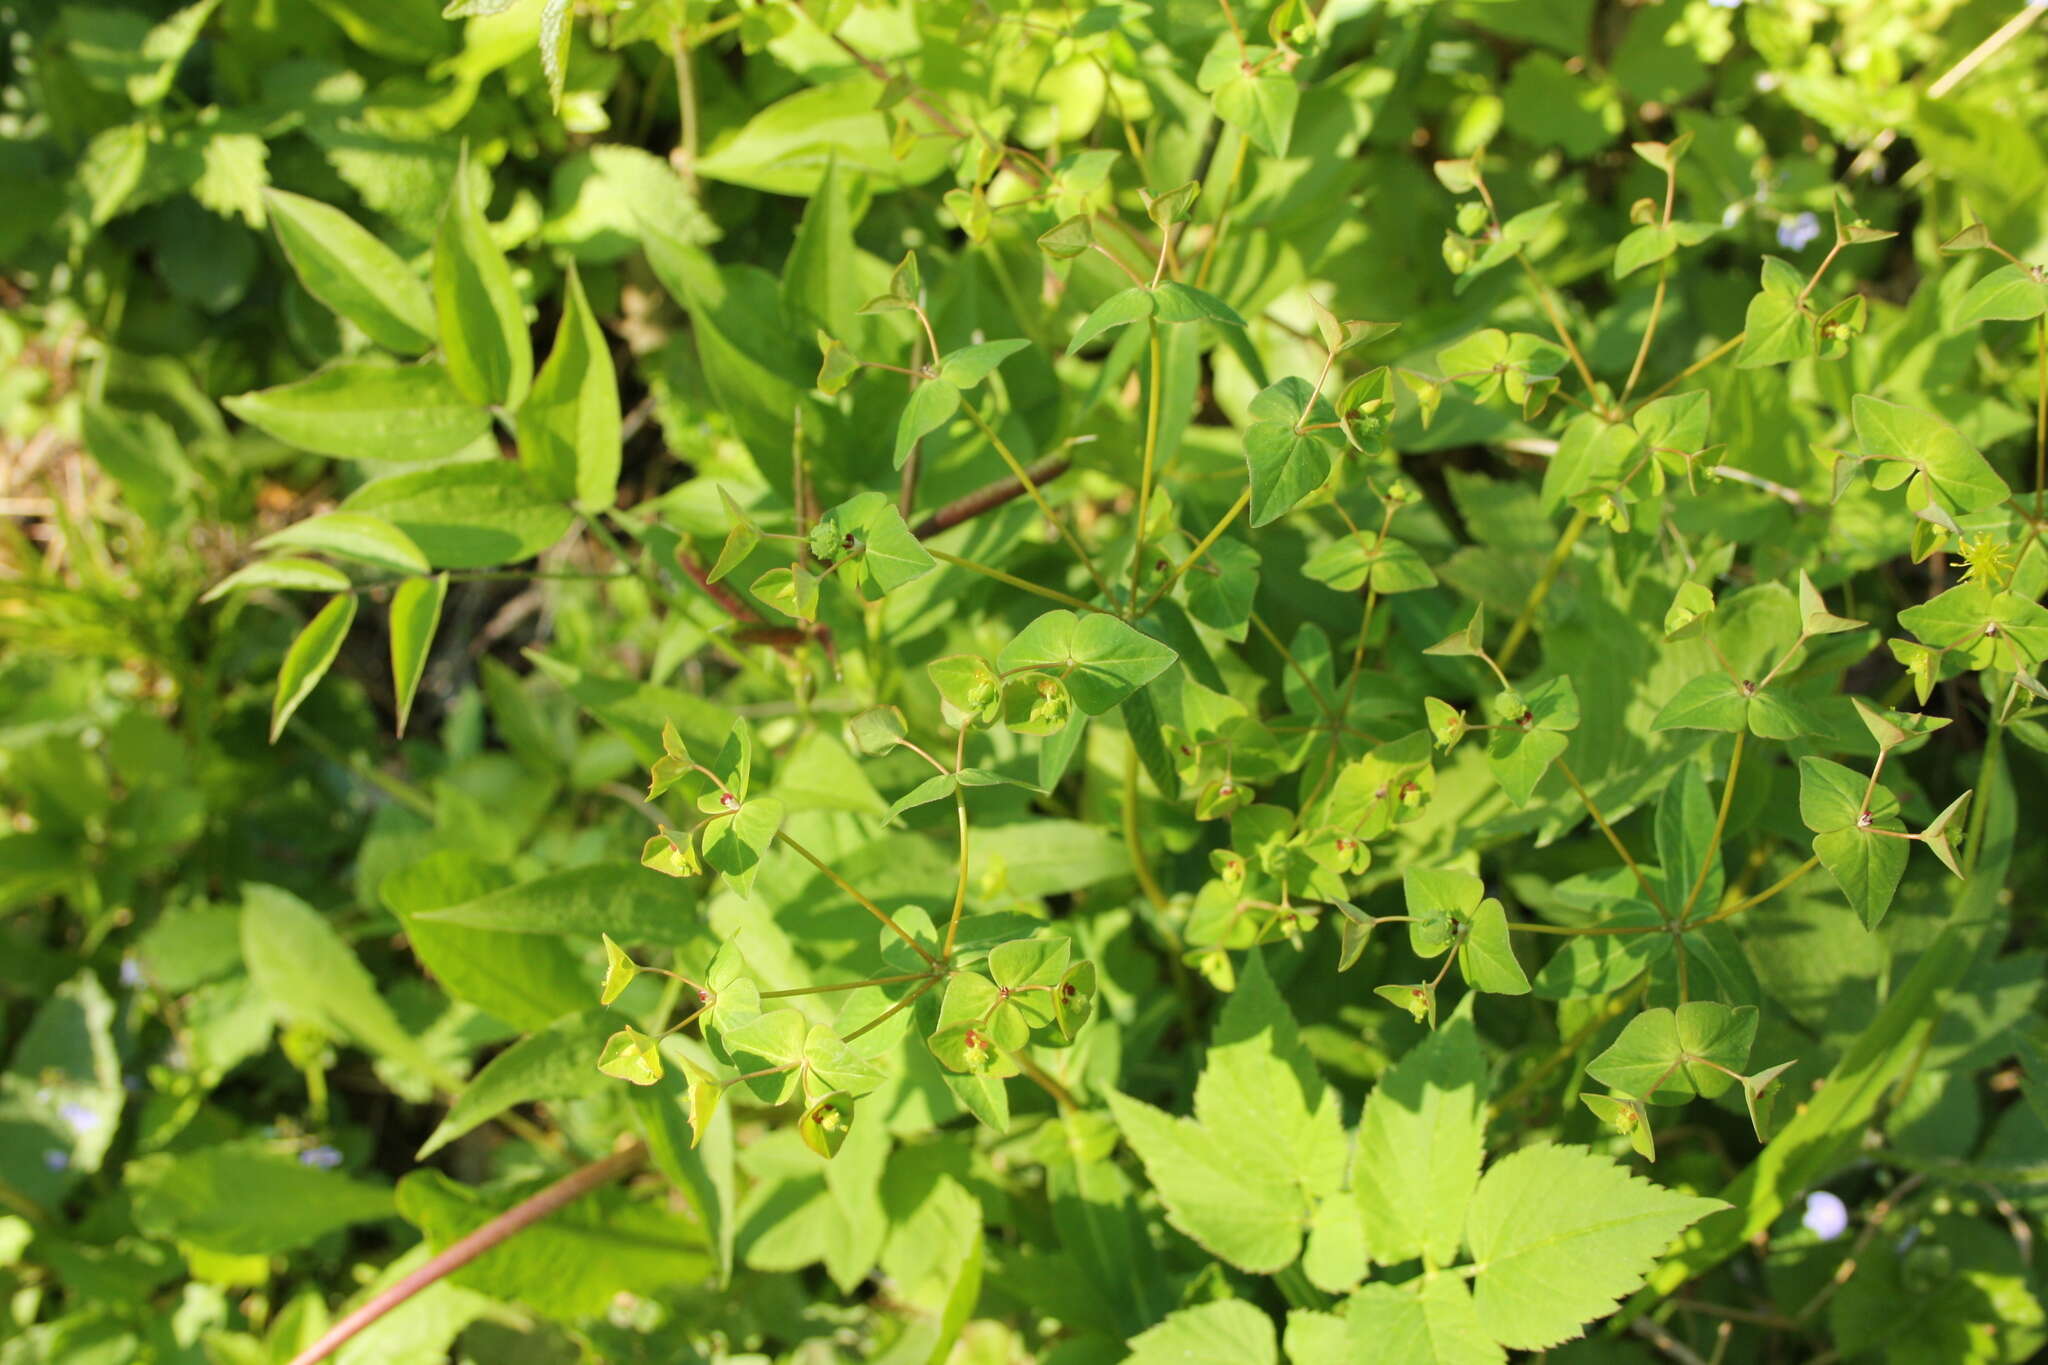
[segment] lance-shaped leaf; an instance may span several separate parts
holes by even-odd
[[[1103,714],[1165,671],[1178,657],[1174,650],[1106,613],[1077,614],[1058,608],[1038,617],[1003,648],[997,661],[999,670],[1037,669],[1059,674],[1077,706],[1089,716]]]
[[[1069,354],[1075,353],[1091,341],[1109,331],[1152,316],[1154,308],[1154,298],[1151,290],[1134,285],[1113,295],[1096,308],[1078,327],[1067,348]]]
[[[1802,621],[1801,629],[1805,635],[1814,636],[1845,632],[1865,627],[1866,622],[1836,616],[1829,611],[1823,598],[1807,573],[1802,568],[1798,580],[1798,598]]]
[[[608,338],[591,310],[576,270],[570,268],[562,313],[553,347],[518,412],[516,427],[520,460],[538,486],[559,499],[592,511],[608,507],[615,501],[621,456],[622,424],[618,389]]]
[[[2048,310],[2048,286],[2038,269],[2016,264],[2007,264],[1993,270],[1973,284],[1957,304],[1951,324],[1952,330],[1975,325],[1987,320],[2032,320]]]
[[[431,274],[439,340],[453,386],[477,404],[500,405],[515,412],[526,397],[533,375],[532,351],[522,303],[508,261],[491,236],[465,164],[454,177],[454,187],[436,237]]]
[[[351,512],[331,512],[294,523],[257,541],[257,548],[269,550],[283,549],[317,552],[387,570],[408,574],[425,574],[430,564],[413,539],[383,517]]]
[[[939,378],[963,391],[981,383],[1007,358],[1027,348],[1031,344],[1025,339],[1008,339],[970,344],[948,353],[939,363]]]
[[[892,822],[906,811],[951,796],[957,789],[1003,785],[1019,787],[1037,793],[1040,789],[1028,783],[988,769],[969,767],[954,772],[934,774],[891,805],[884,822]]]
[[[928,379],[919,384],[912,392],[898,424],[893,457],[893,467],[899,469],[906,463],[916,443],[945,424],[960,407],[961,390],[943,379]]]
[[[359,327],[372,341],[389,350],[414,356],[432,347],[435,330],[433,301],[425,285],[395,252],[339,209],[312,199],[270,188],[263,193],[270,220],[287,257],[308,293]]]
[[[402,736],[426,664],[448,592],[448,576],[444,575],[408,579],[394,591],[389,611],[390,658],[393,678],[397,734]]]
[[[295,638],[278,673],[270,727],[270,743],[275,743],[287,722],[332,666],[357,612],[357,598],[344,592],[333,597]]]
[[[341,361],[298,381],[222,399],[230,412],[291,446],[341,458],[401,463],[432,462],[459,451],[487,433],[491,424],[489,410],[458,387],[444,366],[430,362],[399,366],[370,362]]]

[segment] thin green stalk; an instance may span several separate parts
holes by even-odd
[[[1737,783],[1746,740],[1746,731],[1737,731],[1717,815],[1708,846],[1695,880],[1679,913],[1679,920],[1682,925],[1690,914],[1704,886],[1710,869],[1718,864],[1724,832]]]
[[[1590,794],[1579,781],[1569,765],[1561,757],[1556,761],[1559,770],[1580,798],[1584,806],[1615,852],[1619,855],[1641,889],[1663,918],[1670,919],[1668,910],[1659,894],[1649,881],[1626,847],[1613,830]]]
[[[1145,554],[1151,492],[1161,422],[1162,350],[1156,318],[1148,321],[1149,335],[1149,386],[1146,424],[1130,577],[1129,601],[1126,606],[1127,618],[1134,613]]]
[[[1692,929],[1719,922],[1768,901],[1803,878],[1819,865],[1819,857],[1811,857],[1790,873],[1763,890],[1717,911],[1712,915],[1686,927]]]
[[[1502,647],[1498,662],[1502,670],[1509,664],[1533,625],[1535,614],[1547,596],[1568,556],[1589,523],[1589,514],[1578,510],[1567,525],[1535,585],[1531,589]]]
[[[924,980],[930,976],[929,971],[888,976],[816,986],[765,991],[759,993],[761,999],[790,998],[846,991],[873,986],[879,986]]]
[[[1148,902],[1157,910],[1164,911],[1170,904],[1152,872],[1144,850],[1138,814],[1138,788],[1139,760],[1136,748],[1133,741],[1127,751],[1123,789],[1123,833],[1135,876]]]
[[[995,430],[972,404],[963,404],[963,409],[1005,462],[1026,493],[1073,551],[1107,601],[1114,599],[1111,589],[1094,564],[1088,552],[1062,518],[1058,517],[1022,462],[1011,451]]]
[[[1185,573],[1201,559],[1249,504],[1251,493],[1248,486],[1238,498],[1187,556],[1174,568],[1135,614],[1141,617],[1166,595]]]
[[[1102,608],[1066,593],[1034,583],[1003,571],[947,552],[927,545],[926,551],[940,561],[981,575],[1083,612],[1100,612]]]
[[[1513,256],[1537,292],[1540,301],[1560,340],[1567,350],[1590,396],[1596,392],[1595,380],[1574,336],[1552,297],[1550,288],[1518,249]]]
[[[1676,386],[1716,362],[1741,345],[1746,338],[1746,332],[1739,332],[1706,355],[1694,362],[1654,390],[1636,406],[1635,412],[1666,393]]]
[[[914,988],[902,999],[894,1003],[874,1019],[845,1035],[844,1042],[851,1043],[866,1033],[878,1027],[899,1012],[913,1004],[947,976],[943,971],[936,971],[928,976],[922,983]]]
[[[776,838],[811,863],[842,891],[895,933],[929,964],[935,968],[940,965],[939,960],[868,897],[861,893],[829,866],[790,836],[786,831],[778,831]]]
[[[1288,648],[1255,610],[1249,617],[1251,623],[1277,652],[1302,682],[1320,709],[1333,720],[1342,720],[1341,716],[1334,709],[1330,700],[1324,696],[1303,667],[1294,657]]]
[[[1660,262],[1656,288],[1650,313],[1638,350],[1617,405],[1625,407],[1642,372],[1654,339],[1667,291],[1670,257]]]
[[[1236,146],[1231,169],[1226,179],[1219,211],[1214,229],[1204,248],[1202,257],[1198,265],[1194,283],[1196,288],[1205,288],[1209,273],[1230,220],[1230,213],[1246,159],[1248,140],[1240,133],[1236,133]]]

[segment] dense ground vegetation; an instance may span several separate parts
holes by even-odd
[[[454,0],[0,0],[0,1034],[0,1363],[352,1361],[1228,1362],[2026,1361],[2048,1342],[2033,1229],[2048,1205],[2040,784],[2047,776],[2048,24],[2015,0]],[[434,1256],[488,1226],[485,1253],[446,1274]]]

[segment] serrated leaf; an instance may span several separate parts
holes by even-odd
[[[1479,1272],[1473,1284],[1478,1323],[1489,1336],[1511,1349],[1542,1350],[1579,1335],[1585,1322],[1612,1312],[1617,1301],[1637,1288],[1679,1232],[1726,1204],[1664,1190],[1582,1147],[1537,1143],[1502,1158],[1486,1172],[1472,1201],[1467,1220],[1467,1241]]]
[[[1484,1147],[1487,1071],[1469,1011],[1461,1009],[1384,1073],[1368,1097],[1358,1131],[1359,1154],[1353,1170],[1353,1187],[1363,1218],[1367,1245],[1374,1261],[1387,1266],[1426,1255],[1439,1266],[1453,1263],[1463,1236],[1464,1210],[1478,1182]]]
[[[1196,1091],[1193,1118],[1177,1118],[1143,1102],[1112,1092],[1108,1100],[1119,1127],[1143,1162],[1175,1226],[1224,1261],[1253,1273],[1272,1273],[1295,1261],[1317,1203],[1342,1183],[1346,1154],[1336,1095],[1322,1083],[1260,959],[1254,953],[1223,1012]]]

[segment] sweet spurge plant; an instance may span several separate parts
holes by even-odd
[[[5,1014],[0,1014],[0,1363],[615,1360],[982,1362],[2024,1361],[2048,1343],[2032,1247],[2047,1167],[2038,818],[2027,814],[2048,750],[2048,232],[2040,9],[1984,0],[991,3],[986,0],[458,0],[448,5],[207,1],[24,9],[0,139],[24,201],[0,207],[2,422],[16,462],[0,609]]]

